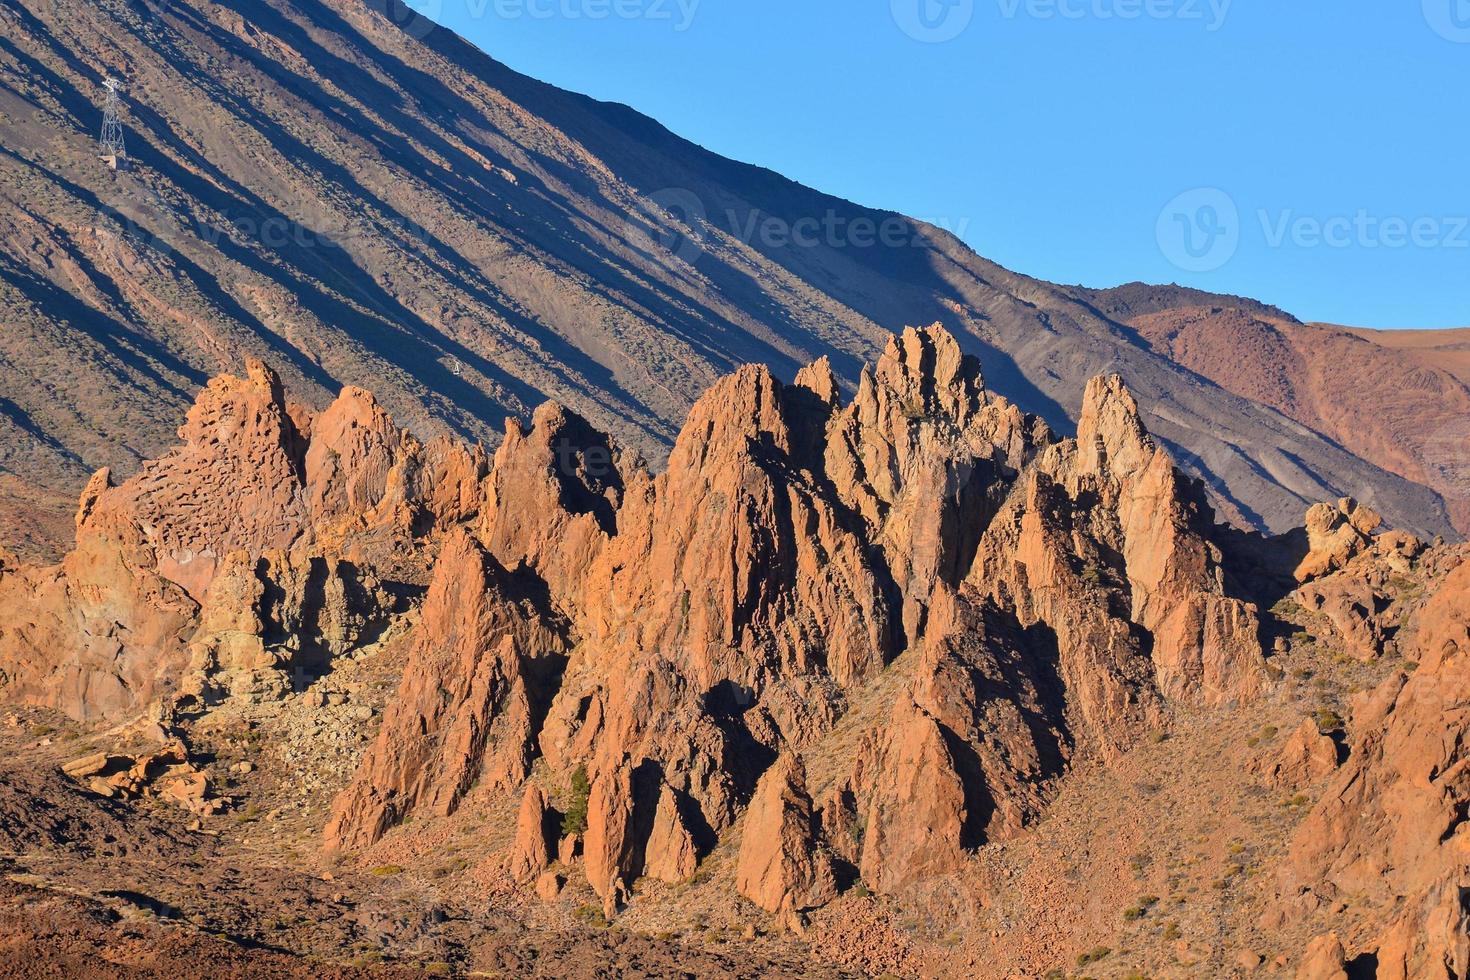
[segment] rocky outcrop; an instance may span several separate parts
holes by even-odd
[[[497,452],[486,485],[480,534],[490,552],[507,568],[527,564],[546,582],[551,598],[561,608],[573,612],[582,604],[584,575],[615,532],[624,485],[624,455],[608,437],[596,431],[583,419],[550,402],[535,412],[529,431],[514,418],[507,423],[505,438]]]
[[[419,807],[429,814],[450,814],[477,780],[506,792],[518,787],[527,775],[536,750],[536,732],[545,709],[543,679],[561,657],[564,642],[553,621],[467,531],[454,532],[443,547],[412,643],[412,652],[396,695],[388,704],[380,731],[352,782],[335,801],[326,834],[328,846],[338,848],[368,845]]]
[[[1308,717],[1290,734],[1275,756],[1259,766],[1265,782],[1275,788],[1293,792],[1321,781],[1336,771],[1339,763],[1339,748],[1333,738],[1321,732],[1316,722]]]
[[[1309,943],[1304,957],[1296,973],[1297,980],[1349,980],[1346,965],[1347,954],[1340,938],[1335,933],[1316,937]]]
[[[101,473],[80,503],[78,548],[59,570],[20,569],[0,576],[0,609],[23,581],[47,596],[48,621],[0,634],[3,682],[40,700],[114,716],[163,699],[177,710],[206,711],[224,698],[283,698],[411,621],[403,678],[357,771],[334,803],[325,842],[336,850],[369,847],[406,817],[451,814],[473,789],[524,808],[506,867],[529,885],[549,864],[548,802],[525,784],[535,762],[540,785],[561,785],[577,770],[590,775],[585,834],[565,850],[613,915],[641,876],[681,883],[739,826],[745,834],[738,888],[785,920],[835,895],[834,859],[855,867],[872,891],[891,894],[961,865],[982,842],[1015,836],[1043,812],[1055,780],[1080,759],[1111,761],[1182,702],[1213,706],[1254,696],[1265,682],[1255,607],[1237,598],[1199,487],[1185,480],[1143,427],[1136,402],[1116,377],[1089,385],[1077,439],[1058,440],[1043,423],[986,390],[978,365],[937,325],[896,336],[845,406],[830,363],[812,363],[788,386],[757,365],[720,380],[693,408],[663,472],[654,477],[577,415],[551,404],[508,428],[494,459],[441,440],[424,445],[397,428],[368,391],[348,387],[320,414],[291,403],[265,367],[211,383],[182,431],[184,446],[118,488]],[[798,762],[823,758],[821,820]]]
[[[967,852],[964,831],[970,816],[967,806],[966,789],[955,758],[937,721],[912,700],[899,699],[886,726],[886,739],[874,766],[877,773],[868,807],[860,868],[864,882],[879,893],[893,893],[918,880],[950,871],[962,864]]]
[[[547,840],[548,809],[545,794],[539,786],[532,784],[527,787],[518,816],[516,835],[508,863],[508,871],[518,882],[527,883],[537,878],[552,862]]]
[[[783,756],[764,773],[746,814],[735,877],[738,892],[763,909],[788,918],[801,911],[825,905],[837,896],[836,884],[830,857],[818,847],[812,802],[806,791],[804,767],[798,757],[788,754]]]
[[[1447,971],[1470,955],[1470,939],[1454,925],[1465,921],[1465,895],[1470,892],[1470,767],[1465,736],[1470,722],[1470,563],[1452,570],[1419,615],[1416,648],[1421,659],[1413,673],[1398,672],[1355,702],[1351,723],[1352,738],[1348,760],[1294,836],[1281,879],[1283,901],[1294,911],[1311,910],[1344,895],[1360,896],[1380,907],[1404,910],[1382,940],[1378,961],[1397,964],[1387,976],[1453,976]]]
[[[648,876],[673,884],[688,880],[696,872],[699,861],[698,846],[683,814],[676,792],[666,783],[661,790],[652,828],[645,851],[645,872]]]
[[[214,796],[205,773],[194,765],[185,746],[176,739],[152,751],[134,755],[103,752],[77,759],[61,767],[66,776],[84,785],[93,793],[109,799],[157,799],[185,810],[197,816],[215,815],[227,806],[227,801]]]
[[[173,694],[191,663],[196,692],[212,684],[197,677],[220,672],[219,689],[260,697],[289,690],[297,672],[320,673],[328,661],[376,635],[400,606],[381,586],[380,577],[413,584],[426,579],[427,539],[478,516],[484,455],[443,441],[424,446],[396,428],[368,392],[349,388],[319,416],[287,400],[277,375],[262,363],[250,360],[245,377],[220,376],[203,389],[179,432],[181,445],[115,488],[106,469],[95,474],[78,502],[76,546],[55,568],[20,568],[0,581],[0,682],[29,702],[57,708],[83,721],[116,721],[141,713],[155,699]]]
[[[1017,473],[1051,437],[1044,423],[1024,415],[1015,406],[985,391],[978,360],[963,353],[948,332],[938,325],[893,337],[875,366],[862,372],[856,397],[835,419],[827,442],[825,467],[845,504],[863,517],[870,539],[881,548],[893,579],[903,594],[903,626],[911,642],[921,634],[931,594],[938,582],[956,585],[967,570],[980,536]]]
[[[1345,567],[1352,559],[1370,548],[1373,534],[1382,525],[1382,519],[1377,513],[1349,498],[1343,498],[1335,505],[1324,503],[1316,505],[1308,511],[1305,524],[1308,552],[1295,571],[1297,581],[1305,583]]]
[[[604,914],[610,918],[617,911],[638,871],[636,856],[638,843],[635,839],[633,785],[630,766],[623,761],[593,780],[587,806],[587,829],[583,843],[586,877],[593,890],[603,901]]]
[[[1143,428],[1137,404],[1117,375],[1092,380],[1084,397],[1074,459],[1064,460],[1056,473],[1076,502],[1096,493],[1104,513],[1096,525],[1098,542],[1120,557],[1130,608],[1129,619],[1152,634],[1152,658],[1158,687],[1166,697],[1215,704],[1253,697],[1265,680],[1256,608],[1229,595],[1222,553],[1208,538],[1212,521],[1198,486],[1187,481]]]
[[[1451,877],[1431,888],[1420,901],[1410,905],[1375,943],[1376,980],[1452,980],[1470,975],[1470,885],[1461,877]]]

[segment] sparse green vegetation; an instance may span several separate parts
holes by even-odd
[[[1344,723],[1342,718],[1331,708],[1324,706],[1317,709],[1314,714],[1314,719],[1320,731],[1325,734],[1341,729]]]
[[[581,905],[575,909],[573,914],[577,919],[597,928],[607,928],[610,924],[599,907],[590,903]]]
[[[370,873],[375,876],[383,877],[394,876],[400,874],[404,871],[403,867],[396,865],[383,865],[371,869]]]
[[[590,796],[590,783],[585,766],[578,766],[571,776],[572,796],[564,813],[561,829],[564,836],[572,834],[583,834],[586,829],[588,800]]]
[[[1078,955],[1077,960],[1077,965],[1081,967],[1101,961],[1111,954],[1112,950],[1106,947],[1097,947],[1092,950]]]
[[[1135,921],[1144,917],[1161,900],[1156,896],[1149,895],[1139,899],[1137,903],[1124,911],[1123,915],[1126,921]]]

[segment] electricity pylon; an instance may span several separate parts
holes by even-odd
[[[104,118],[100,139],[102,156],[115,170],[125,165],[126,151],[124,132],[120,117],[121,107],[121,82],[110,76],[103,81],[107,94],[104,110]]]

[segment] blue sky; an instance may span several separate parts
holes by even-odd
[[[832,194],[942,223],[987,257],[1021,272],[1062,283],[1176,282],[1273,301],[1302,318],[1380,327],[1470,327],[1470,0],[411,0],[509,66],[559,86],[632,106],[717,153],[765,166]]]

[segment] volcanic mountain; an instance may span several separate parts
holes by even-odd
[[[1353,493],[1398,526],[1430,534],[1451,531],[1443,503],[1411,467],[1392,467],[1233,384],[1198,373],[1144,340],[1108,295],[1051,285],[999,268],[941,229],[899,215],[870,210],[702,150],[631,110],[561,91],[518,74],[390,0],[21,0],[0,5],[0,302],[0,520],[17,550],[54,556],[64,548],[68,505],[93,470],[109,465],[121,478],[164,450],[195,388],[249,356],[269,360],[304,402],[321,409],[344,383],[370,388],[421,439],[446,431],[495,444],[504,422],[553,397],[658,465],[698,395],[743,363],[762,363],[787,382],[802,365],[824,355],[847,393],[894,329],[938,320],[981,362],[992,387],[1060,432],[1075,432],[1088,379],[1112,371],[1126,376],[1150,428],[1206,486],[1220,511],[1242,525],[1286,531],[1310,503]],[[114,172],[97,157],[105,77],[121,78],[130,165]]]

